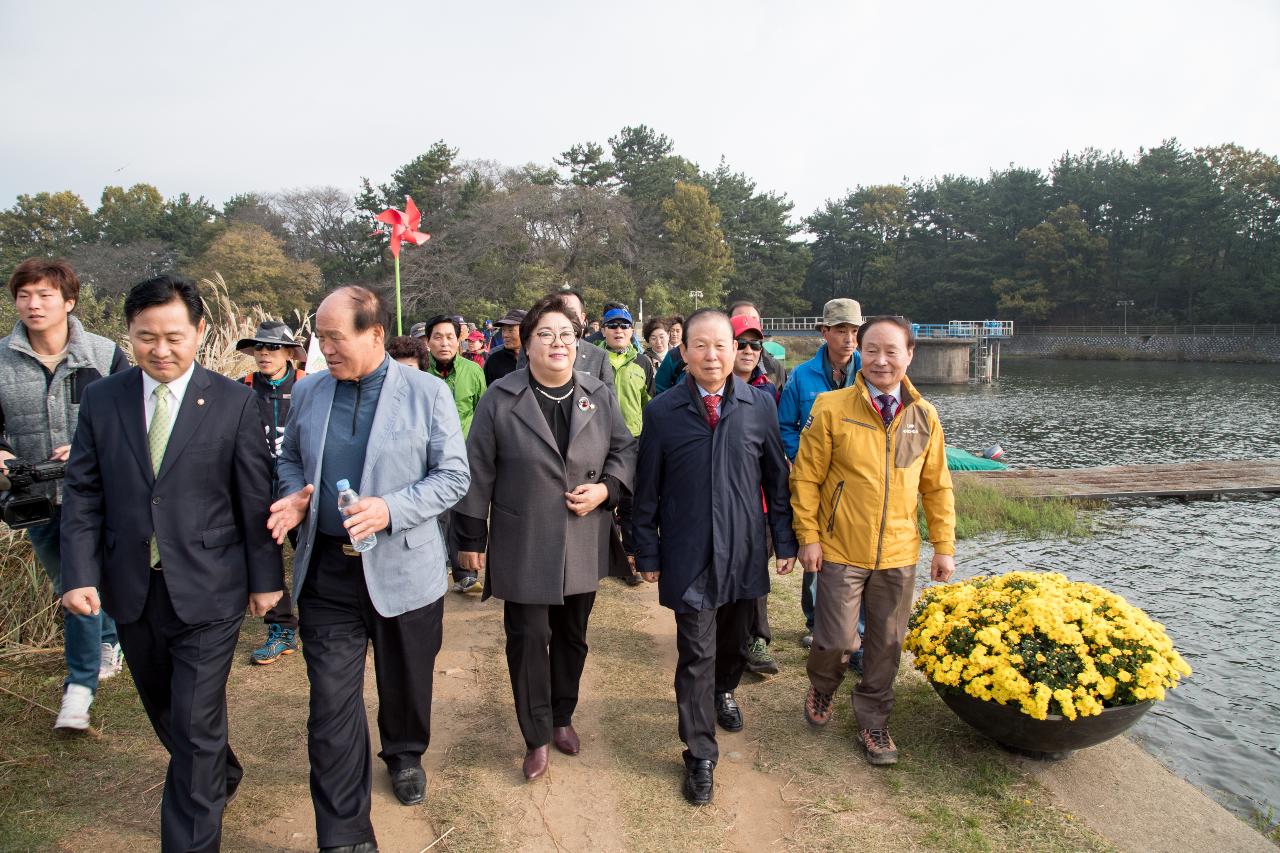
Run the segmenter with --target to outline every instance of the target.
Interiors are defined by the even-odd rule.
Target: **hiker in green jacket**
[[[468,434],[476,407],[487,386],[482,367],[460,354],[461,325],[457,319],[443,315],[437,315],[426,322],[422,332],[427,344],[427,352],[423,357],[422,369],[444,381],[452,392],[464,437]],[[442,537],[445,543],[454,581],[453,592],[466,593],[473,589],[480,590],[477,572],[461,569],[457,555],[458,545],[451,510],[440,516]]]
[[[468,434],[475,408],[486,387],[483,368],[465,357],[459,358],[459,342],[460,324],[452,318],[444,315],[439,315],[426,322],[424,331],[428,352],[424,369],[431,374],[445,381],[452,393],[457,409],[464,437]]]
[[[614,372],[614,387],[626,425],[633,435],[638,437],[641,431],[643,406],[651,399],[650,389],[652,385],[654,366],[647,356],[640,351],[633,338],[633,321],[628,309],[615,307],[606,312],[603,319],[603,339],[597,343],[606,353]]]

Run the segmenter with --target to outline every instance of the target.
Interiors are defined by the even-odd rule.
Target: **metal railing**
[[[1014,321],[986,320],[977,321],[951,321],[945,324],[912,324],[918,338],[1008,338],[1014,336]],[[765,332],[774,333],[790,331],[810,331],[822,322],[822,316],[812,317],[775,317],[761,318],[762,326]]]
[[[1181,336],[1269,336],[1280,335],[1280,324],[1221,324],[1161,325],[1118,324],[1114,325],[1020,325],[1018,335],[1065,336],[1151,336],[1158,335]]]

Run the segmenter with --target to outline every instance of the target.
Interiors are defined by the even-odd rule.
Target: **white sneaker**
[[[62,699],[61,708],[54,726],[54,730],[86,731],[89,727],[89,710],[94,697],[93,691],[82,685],[71,684],[67,686]]]
[[[123,667],[123,654],[120,644],[102,643],[101,648],[99,678],[100,682],[110,679],[121,672]]]

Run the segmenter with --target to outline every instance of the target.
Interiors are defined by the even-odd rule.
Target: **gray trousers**
[[[849,655],[861,646],[864,652],[862,678],[852,691],[853,705],[861,729],[885,729],[894,701],[893,686],[898,670],[913,598],[915,567],[869,570],[825,561],[818,575],[813,640],[807,663],[807,670],[812,686],[821,693],[833,694],[838,690],[846,672]],[[865,637],[860,640],[858,633],[859,610],[865,614]]]

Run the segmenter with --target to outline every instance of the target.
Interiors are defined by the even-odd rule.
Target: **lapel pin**
[[[597,407],[588,398],[584,396],[577,401],[577,407],[582,411],[594,410]]]
[[[205,400],[202,398],[198,398],[196,402],[197,406],[202,406],[205,404]]]

